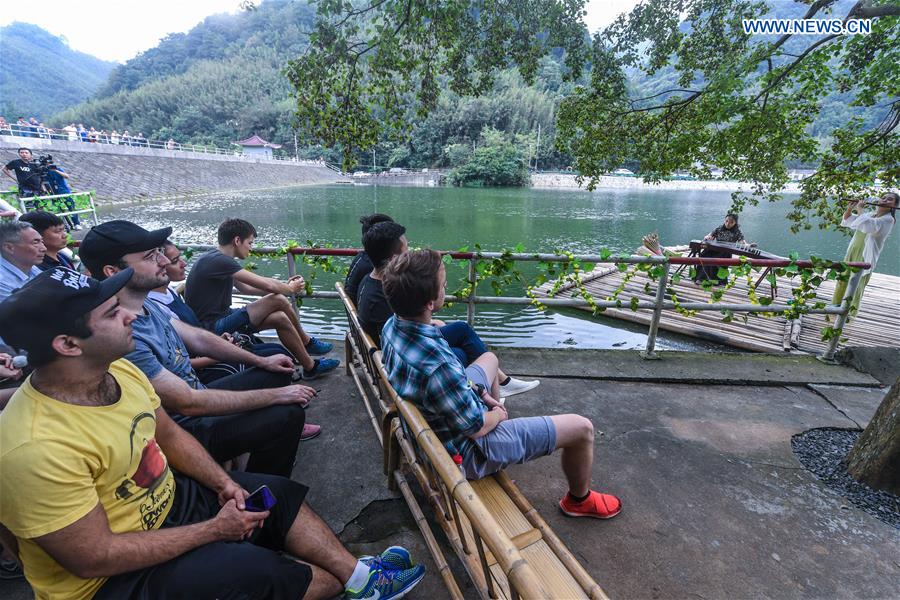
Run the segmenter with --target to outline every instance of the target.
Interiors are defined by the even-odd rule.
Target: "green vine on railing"
[[[542,311],[548,309],[537,292],[545,286],[548,298],[565,291],[583,300],[595,316],[606,311],[586,286],[585,275],[594,271],[598,263],[579,261],[572,251],[554,250],[554,254],[566,258],[558,261],[536,260],[538,274],[532,278],[525,277],[512,255],[526,253],[522,243],[511,249],[505,249],[496,257],[484,257],[480,245],[474,244],[474,281],[469,280],[469,258],[454,259],[447,253],[442,259],[448,268],[456,264],[465,273],[450,294],[462,300],[475,295],[479,284],[488,284],[496,297],[515,284],[521,286],[534,307]],[[778,278],[783,277],[799,283],[791,288],[791,298],[787,300],[790,310],[781,313],[761,312],[754,314],[768,318],[781,315],[788,320],[798,319],[812,309],[823,309],[827,303],[817,299],[817,289],[826,280],[846,282],[857,269],[845,263],[834,263],[814,256],[810,257],[811,267],[799,267],[797,253],[789,255],[792,264],[771,269],[766,279],[774,291],[778,287]],[[700,287],[708,294],[707,303],[718,303],[743,279],[746,283],[745,289],[750,305],[768,306],[774,302],[771,296],[758,294],[756,280],[762,268],[752,266],[746,257],[740,257],[738,266],[720,267],[716,274],[719,284],[708,280],[700,283]],[[602,300],[615,303],[618,308],[627,307],[637,312],[641,298],[635,294],[626,300],[620,297],[639,273],[647,277],[643,287],[644,294],[652,297],[666,269],[665,264],[649,263],[616,263],[615,267],[622,275],[622,279],[614,290]],[[294,254],[303,263],[306,294],[311,295],[318,273],[326,273],[346,276],[350,267],[338,264],[336,257],[307,254]],[[292,240],[274,252],[263,253],[253,252],[245,263],[244,268],[255,271],[259,266],[256,261],[267,263],[282,259],[299,244]],[[684,308],[675,288],[684,276],[672,272],[664,294],[671,300],[677,313],[690,318],[699,311]],[[822,329],[822,341],[829,341],[843,332],[830,325]],[[722,309],[723,322],[732,322],[736,314],[728,309]],[[600,258],[614,260],[611,250],[604,248],[599,251]],[[320,245],[307,239],[306,247],[330,249],[332,244]],[[692,279],[697,275],[696,267],[690,265],[687,276]],[[182,255],[189,261],[194,250],[187,247]],[[740,317],[746,324],[750,316],[744,312]],[[470,252],[468,246],[459,248],[457,252]],[[302,297],[297,297],[297,304],[302,306]]]
[[[522,286],[532,305],[541,311],[547,308],[535,291],[548,283],[546,293],[548,297],[554,297],[563,290],[571,292],[571,297],[578,297],[585,301],[595,316],[605,311],[586,287],[583,275],[594,270],[596,263],[582,264],[571,251],[555,250],[555,254],[567,257],[562,261],[538,261],[539,274],[529,282],[512,259],[512,253],[524,254],[524,247],[520,244],[515,248],[502,251],[500,257],[482,258],[480,246],[475,245],[476,273],[474,284],[465,276],[452,294],[462,299],[473,294],[479,283],[488,281],[495,295],[501,296],[505,287],[515,282]],[[798,254],[792,253],[789,257],[793,264],[772,268],[766,280],[777,291],[779,276],[799,283],[791,287],[791,298],[787,300],[790,310],[783,312],[759,312],[758,316],[769,318],[781,315],[788,320],[796,320],[813,309],[823,309],[827,303],[817,299],[817,290],[824,280],[845,281],[858,269],[841,262],[832,267],[832,262],[814,256],[810,257],[811,267],[800,267]],[[767,306],[773,303],[772,297],[757,294],[756,278],[760,276],[762,268],[751,265],[747,257],[740,257],[740,265],[719,268],[716,274],[719,284],[708,280],[700,283],[700,287],[709,294],[707,302],[718,303],[743,279],[746,283],[745,291],[751,305]],[[616,267],[623,275],[619,284],[604,300],[637,311],[641,299],[638,295],[626,300],[619,298],[637,275],[643,272],[649,280],[644,283],[643,292],[649,296],[654,296],[653,283],[658,284],[666,269],[665,265],[649,263],[630,264],[617,262]],[[683,308],[675,286],[683,275],[672,273],[665,294],[672,302],[677,313],[688,317],[696,315],[698,311]],[[822,340],[827,341],[843,333],[829,325],[822,329]],[[736,315],[729,309],[722,309],[722,320],[727,323],[733,321]],[[605,248],[600,251],[601,258],[612,258],[612,252]],[[456,263],[463,267],[468,266],[469,259],[458,259]],[[696,267],[690,266],[688,276],[693,279],[696,275]],[[750,314],[744,313],[738,316],[747,324]],[[448,255],[444,259],[448,265],[454,262]],[[458,252],[467,252],[469,247],[462,247]]]

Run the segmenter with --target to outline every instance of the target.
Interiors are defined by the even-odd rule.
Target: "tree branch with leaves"
[[[736,211],[764,200],[778,201],[789,178],[787,164],[791,161],[818,166],[815,174],[805,179],[788,215],[793,230],[833,226],[840,222],[840,201],[866,195],[877,178],[885,187],[895,187],[900,179],[897,106],[900,93],[900,3],[886,0],[863,0],[851,6],[837,0],[795,1],[791,15],[796,18],[873,19],[870,35],[825,35],[809,40],[807,36],[752,36],[743,31],[743,20],[768,17],[773,6],[779,6],[778,17],[786,17],[786,5],[750,0],[645,0],[593,38],[591,82],[563,101],[558,118],[557,149],[573,154],[577,169],[593,190],[600,176],[637,157],[644,180],[655,182],[678,171],[688,171],[699,177],[710,177],[712,167],[722,168],[724,177],[746,183],[748,191],[733,194]],[[856,117],[832,129],[823,144],[810,130],[824,99],[835,92],[850,95],[850,104],[870,112],[885,111],[884,119]],[[647,94],[629,84],[626,74],[675,80],[665,90]]]
[[[317,4],[317,21],[306,53],[287,64],[286,75],[297,91],[297,118],[301,129],[321,144],[342,147],[345,171],[352,168],[357,150],[367,150],[384,138],[402,138],[415,120],[428,114],[436,105],[444,87],[461,96],[479,95],[491,89],[497,72],[515,64],[527,83],[534,82],[541,58],[557,48],[565,52],[566,77],[580,76],[589,52],[589,41],[583,21],[585,0],[372,0],[363,4],[337,0],[320,0]]]

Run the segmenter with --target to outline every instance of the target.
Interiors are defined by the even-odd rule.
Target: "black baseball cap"
[[[82,241],[79,248],[79,258],[95,278],[103,279],[102,267],[106,265],[115,265],[121,258],[127,254],[149,250],[162,246],[172,233],[171,227],[149,231],[134,223],[124,220],[112,220],[92,227]]]
[[[125,269],[102,282],[64,267],[55,267],[40,274],[15,291],[0,304],[0,337],[11,346],[29,351],[47,345],[55,336],[66,333],[74,320],[85,315],[108,300],[126,285],[133,275],[133,268]]]

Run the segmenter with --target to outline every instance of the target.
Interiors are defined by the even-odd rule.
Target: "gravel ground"
[[[844,460],[857,440],[861,432],[856,430],[829,428],[811,429],[792,437],[792,449],[802,465],[818,477],[831,489],[837,492],[853,505],[895,528],[900,529],[900,497],[887,492],[874,490],[868,486],[853,479],[848,473],[844,464]]]

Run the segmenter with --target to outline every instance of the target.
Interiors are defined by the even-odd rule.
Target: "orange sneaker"
[[[621,510],[621,501],[615,496],[598,492],[592,490],[586,499],[581,502],[576,502],[572,500],[571,496],[567,493],[559,503],[561,511],[568,516],[573,517],[588,517],[602,519],[608,519],[617,515]]]

